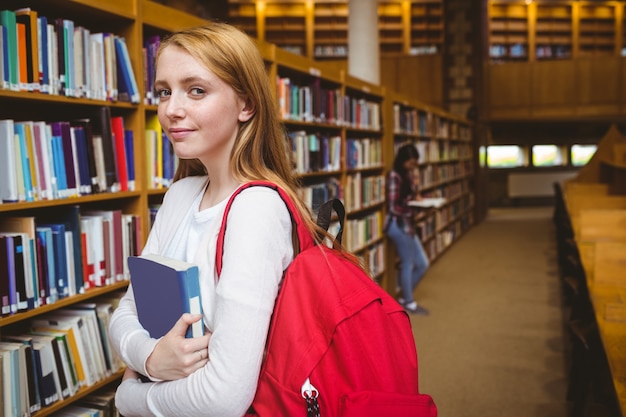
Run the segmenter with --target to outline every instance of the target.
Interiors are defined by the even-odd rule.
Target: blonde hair
[[[312,219],[310,211],[299,197],[297,191],[299,184],[293,170],[289,138],[279,118],[277,105],[270,84],[264,62],[257,47],[248,35],[233,26],[223,23],[214,22],[205,26],[194,27],[176,32],[162,41],[156,56],[157,61],[162,50],[169,46],[175,46],[187,52],[199,62],[203,64],[220,79],[231,86],[238,96],[245,100],[254,110],[254,114],[248,121],[241,123],[233,148],[230,160],[232,170],[237,180],[243,183],[255,180],[266,180],[277,184],[287,192],[296,205],[301,216],[308,228],[316,238],[323,234]],[[189,176],[208,175],[205,169],[198,159],[180,160],[174,181]]]

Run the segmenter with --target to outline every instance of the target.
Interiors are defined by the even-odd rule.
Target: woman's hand
[[[208,355],[208,345],[211,334],[206,334],[202,337],[190,338],[185,338],[185,334],[189,325],[200,320],[202,316],[198,314],[183,314],[168,333],[158,341],[153,351],[146,361],[146,368],[150,376],[162,380],[174,380],[186,377],[207,364],[209,360]]]
[[[140,375],[138,373],[127,367],[126,368],[124,374],[122,378],[122,381],[124,381],[128,379],[139,379]]]

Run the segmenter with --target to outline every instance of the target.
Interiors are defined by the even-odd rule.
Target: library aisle
[[[474,227],[432,266],[417,289],[416,299],[430,310],[430,315],[411,317],[419,358],[420,391],[433,395],[441,417],[563,417],[567,416],[566,399],[567,371],[566,366],[567,344],[563,324],[560,285],[558,280],[551,207],[491,209],[485,221]]]

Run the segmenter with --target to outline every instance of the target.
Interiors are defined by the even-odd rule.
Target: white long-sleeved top
[[[208,347],[210,360],[206,366],[187,377],[179,380],[142,383],[133,379],[126,380],[117,388],[116,405],[124,417],[141,416],[202,416],[239,417],[245,414],[254,396],[271,316],[280,281],[285,270],[293,258],[290,214],[278,193],[266,187],[252,187],[243,191],[235,200],[230,210],[224,246],[223,269],[218,282],[215,271],[215,257],[217,236],[226,201],[214,207],[198,212],[200,197],[206,185],[206,177],[189,177],[174,183],[165,195],[143,253],[154,253],[194,262],[199,266],[204,320],[206,327],[212,334]],[[157,343],[141,326],[137,318],[132,283],[113,315],[110,326],[111,342],[126,364],[132,369],[146,375],[145,363]]]

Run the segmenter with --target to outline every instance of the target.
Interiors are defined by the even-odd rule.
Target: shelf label
[[[362,91],[366,93],[370,93],[370,88],[366,86],[363,86],[362,89]]]

